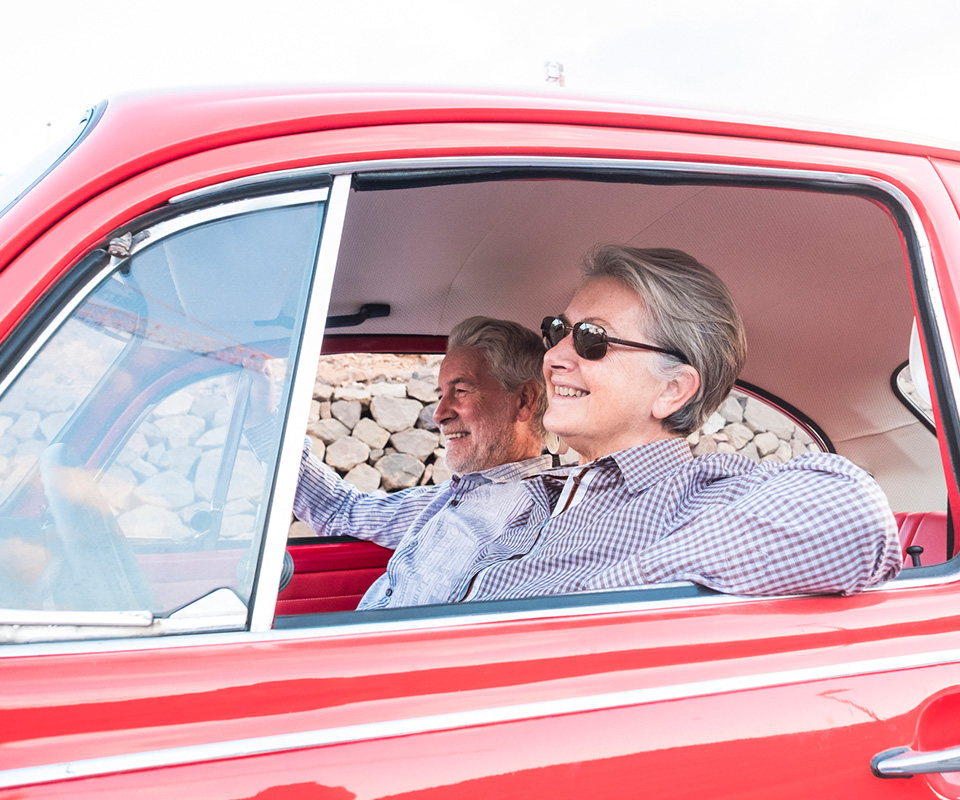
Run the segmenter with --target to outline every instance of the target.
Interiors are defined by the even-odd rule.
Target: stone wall
[[[412,486],[443,482],[451,476],[444,462],[445,450],[432,416],[436,403],[437,374],[442,356],[326,356],[319,363],[310,422],[307,429],[314,453],[350,482],[366,492],[379,490],[392,491]],[[735,391],[700,431],[687,438],[695,455],[718,452],[741,453],[757,461],[784,461],[802,453],[819,450],[809,437],[788,418],[757,399]],[[311,535],[308,527],[295,521],[291,536]],[[578,455],[570,450],[561,459],[566,463],[576,462]]]
[[[352,483],[365,491],[383,490],[392,491],[419,484],[438,483],[451,477],[444,466],[440,432],[432,417],[437,401],[437,376],[441,356],[373,356],[366,360],[356,355],[345,357],[326,357],[320,362],[307,434],[311,440],[313,452]]]

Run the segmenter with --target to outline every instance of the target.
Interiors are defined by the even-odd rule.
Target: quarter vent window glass
[[[255,203],[228,204],[165,223],[137,240],[144,243],[99,280],[0,397],[0,608],[76,612],[147,611],[160,618],[218,590],[226,589],[246,603],[250,594],[278,448],[282,413],[261,426],[257,457],[243,434],[254,382],[268,375],[282,409],[286,402],[291,376],[285,367],[296,355],[319,242],[323,210],[321,201],[284,205],[282,198],[261,198]]]

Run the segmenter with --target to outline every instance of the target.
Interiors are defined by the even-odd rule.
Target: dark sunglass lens
[[[607,339],[605,330],[601,327],[590,323],[579,323],[574,329],[574,342],[577,353],[583,358],[589,360],[601,360],[607,353]]]
[[[545,346],[549,349],[556,346],[565,337],[567,330],[562,320],[557,317],[545,317],[542,322],[541,327],[541,331],[544,341]]]

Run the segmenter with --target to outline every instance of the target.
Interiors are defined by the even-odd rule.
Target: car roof
[[[97,135],[81,142],[73,153],[47,177],[51,192],[63,196],[63,204],[74,206],[112,185],[165,162],[208,149],[276,136],[316,131],[384,125],[450,122],[567,124],[679,132],[840,147],[897,154],[934,157],[960,161],[960,150],[943,143],[912,141],[894,136],[863,133],[799,120],[765,119],[729,113],[644,104],[618,99],[590,99],[557,92],[537,93],[504,91],[295,86],[199,89],[122,94],[101,103],[96,123]],[[68,167],[71,161],[98,164],[102,169],[86,173],[86,179]]]
[[[107,101],[108,115],[103,124],[124,127],[130,147],[142,155],[149,151],[161,154],[178,145],[195,149],[299,132],[373,125],[429,122],[528,122],[580,124],[720,135],[847,147],[892,153],[960,158],[960,149],[949,144],[911,138],[908,134],[857,131],[834,124],[645,103],[615,98],[599,99],[567,94],[475,89],[452,90],[437,88],[304,87],[300,86],[203,89],[123,94]],[[123,150],[116,154],[123,161]]]
[[[849,148],[858,150],[960,161],[960,150],[947,145],[851,131],[807,121],[767,119],[721,112],[642,104],[617,98],[591,99],[565,93],[470,89],[277,86],[183,89],[122,94],[101,103],[90,115],[97,135],[86,136],[19,202],[0,218],[0,271],[40,232],[91,198],[133,176],[173,160],[218,147],[300,133],[363,127],[427,123],[530,123],[593,126],[706,135]]]

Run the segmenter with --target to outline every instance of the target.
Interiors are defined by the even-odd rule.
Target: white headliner
[[[351,192],[330,314],[351,314],[364,302],[389,302],[391,317],[367,321],[356,333],[445,335],[456,322],[475,313],[512,319],[536,329],[543,315],[562,311],[574,290],[583,256],[596,245],[609,242],[684,249],[716,270],[731,288],[747,325],[749,357],[741,378],[777,396],[806,414],[823,429],[838,451],[877,476],[896,510],[944,508],[946,493],[936,439],[903,407],[890,388],[891,374],[907,359],[913,308],[902,240],[887,210],[871,200],[846,194],[742,186],[633,184],[540,178]]]

